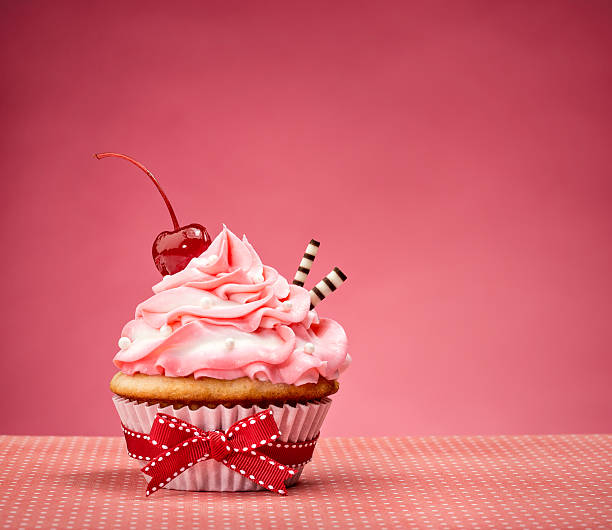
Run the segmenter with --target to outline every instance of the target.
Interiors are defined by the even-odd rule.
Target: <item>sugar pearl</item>
[[[287,300],[282,303],[282,309],[287,312],[291,311],[293,307],[293,303],[291,301]]]
[[[208,267],[218,259],[218,255],[213,254],[212,255],[203,257],[198,259],[197,264],[198,265],[202,267]]]
[[[315,347],[313,343],[307,342],[304,346],[304,351],[309,354],[310,354],[314,353],[315,349]]]
[[[119,346],[121,350],[126,350],[130,347],[132,343],[130,339],[127,337],[121,337],[118,342],[118,346]]]
[[[235,340],[232,338],[230,337],[225,340],[225,348],[228,350],[232,350],[235,346]]]
[[[202,308],[206,309],[210,308],[213,304],[212,299],[208,297],[204,297],[200,300],[200,304]]]
[[[161,326],[160,331],[161,334],[166,337],[171,335],[173,330],[171,326],[167,324],[163,324],[165,325]]]
[[[264,279],[263,275],[254,272],[250,272],[248,275],[252,282],[253,281],[255,283],[260,283],[264,281]]]

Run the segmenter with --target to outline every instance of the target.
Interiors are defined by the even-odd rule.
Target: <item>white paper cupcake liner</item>
[[[128,429],[144,433],[149,433],[156,415],[159,412],[171,415],[205,430],[226,430],[237,421],[266,409],[256,406],[248,407],[236,406],[229,408],[220,405],[215,408],[201,407],[195,411],[186,406],[176,409],[171,406],[161,407],[155,404],[140,403],[115,395],[113,401],[122,422]],[[221,463],[213,460],[208,460],[186,470],[165,487],[171,489],[197,491],[250,491],[264,489],[230,469]],[[332,401],[328,397],[296,405],[270,406],[277,424],[281,433],[280,440],[284,442],[295,442],[308,440],[318,435]],[[303,466],[286,483],[287,487],[297,483],[303,469]],[[137,460],[136,465],[143,466],[142,462]]]

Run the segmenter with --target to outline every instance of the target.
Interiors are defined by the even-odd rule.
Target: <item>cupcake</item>
[[[147,496],[161,488],[213,491],[234,491],[268,489],[284,494],[287,486],[295,484],[313,453],[322,423],[332,402],[329,396],[338,391],[338,376],[350,363],[345,332],[335,321],[318,317],[315,306],[346,280],[344,274],[336,268],[308,292],[303,286],[320,244],[311,240],[291,284],[273,268],[264,265],[245,237],[240,239],[225,227],[212,242],[205,227],[199,224],[180,226],[171,205],[155,176],[140,163],[123,154],[102,153],[94,155],[97,159],[113,157],[129,161],[144,171],[159,191],[169,211],[175,230],[160,232],[153,244],[153,259],[163,278],[153,289],[153,296],[136,306],[135,318],[124,326],[114,363],[119,370],[110,382],[114,403],[120,416],[129,455],[143,462],[142,472],[152,477],[147,486]]]
[[[314,257],[312,250],[306,253],[295,279],[291,284],[273,268],[264,264],[245,236],[241,239],[225,227],[200,256],[191,258],[182,270],[165,276],[153,289],[153,296],[137,305],[134,318],[123,327],[114,363],[118,369],[110,384],[114,402],[124,427],[130,455],[147,461],[154,460],[156,450],[138,455],[130,451],[130,443],[144,443],[157,418],[168,418],[202,430],[226,432],[246,418],[270,411],[280,432],[265,444],[269,451],[303,448],[302,461],[291,464],[291,477],[284,483],[288,486],[295,484],[314,447],[323,421],[331,403],[329,396],[338,391],[338,376],[350,363],[345,332],[336,321],[319,317],[314,306],[345,279],[341,271],[333,272],[309,292],[302,285]],[[208,457],[159,486],[174,489],[217,491],[236,491],[262,489],[265,485],[217,460]]]
[[[345,332],[336,321],[320,318],[314,307],[347,279],[337,267],[308,292],[303,286],[320,244],[313,240],[309,245],[291,284],[274,269],[264,264],[245,237],[240,239],[225,227],[212,242],[204,226],[197,224],[180,226],[168,199],[153,174],[129,156],[113,153],[100,153],[95,158],[117,157],[131,162],[145,172],[163,196],[175,229],[160,233],[153,244],[153,259],[163,278],[153,289],[153,296],[136,307],[135,318],[124,326],[114,362],[118,370],[110,383],[114,404],[120,416],[129,456],[141,460],[142,471],[152,477],[147,486],[147,495],[161,488],[203,491],[238,491],[264,489],[285,493],[285,487],[295,484],[312,455],[323,421],[331,404],[330,396],[338,390],[338,376],[350,363]]]

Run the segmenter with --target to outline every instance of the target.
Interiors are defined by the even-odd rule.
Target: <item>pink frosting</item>
[[[115,354],[114,363],[125,374],[141,373],[151,375],[210,377],[221,379],[233,379],[246,376],[252,379],[299,385],[316,382],[320,376],[335,380],[350,362],[345,331],[336,321],[319,318],[315,310],[309,310],[310,298],[306,289],[288,283],[275,269],[264,265],[245,237],[241,240],[225,227],[202,255],[193,259],[183,271],[167,277],[153,287],[154,295],[137,306],[134,319],[125,325],[121,334],[131,340],[131,346]]]

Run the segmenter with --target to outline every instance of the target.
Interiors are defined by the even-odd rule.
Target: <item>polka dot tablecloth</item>
[[[377,528],[381,527],[426,528],[612,528],[612,436],[601,435],[361,438],[324,439],[319,442],[313,462],[307,467],[298,486],[290,489],[287,498],[265,492],[223,493],[160,491],[150,498],[144,497],[145,482],[136,462],[127,457],[122,439],[98,437],[56,437],[0,436],[0,460],[3,466],[0,481],[0,525],[6,528],[180,528],[204,527],[219,528]]]

